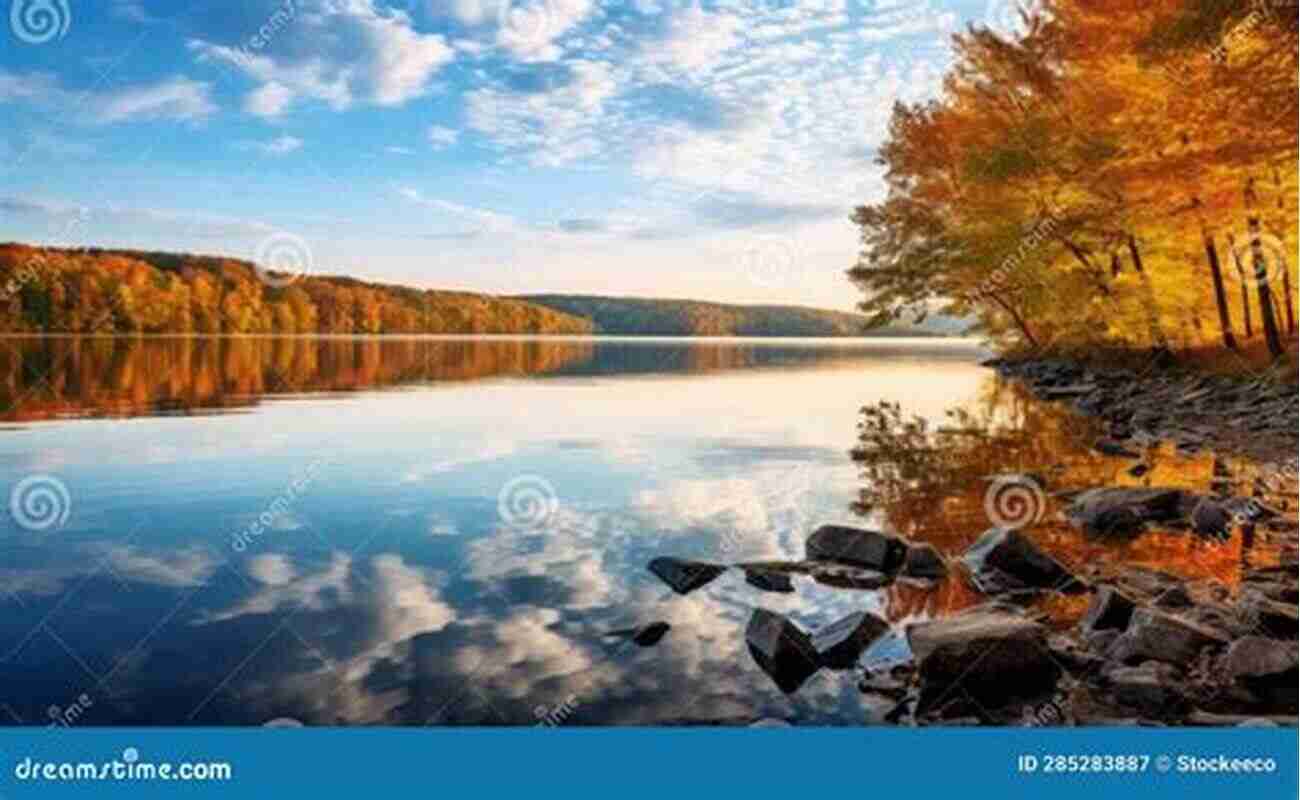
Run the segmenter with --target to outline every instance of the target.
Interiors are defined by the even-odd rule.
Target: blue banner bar
[[[822,788],[846,789],[865,797],[885,792],[961,792],[963,796],[1098,800],[1106,790],[1185,800],[1239,796],[1253,800],[1298,797],[1296,729],[1098,729],[560,729],[124,729],[44,730],[0,729],[0,797],[5,799],[78,797],[285,797],[352,797],[385,789],[424,796],[454,788],[492,792],[564,789],[566,796],[681,798],[711,787],[733,796],[792,798]]]

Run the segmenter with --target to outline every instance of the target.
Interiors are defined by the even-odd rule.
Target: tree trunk
[[[1104,271],[1096,267],[1086,253],[1080,247],[1067,237],[1062,237],[1063,243],[1084,268],[1086,272],[1094,280],[1103,296],[1111,297],[1110,287],[1107,285]]]
[[[1037,350],[1040,346],[1037,339],[1022,316],[1017,312],[1011,304],[993,292],[989,292],[988,296],[996,302],[1012,319],[1020,330],[1022,334],[1031,346]]]
[[[1296,330],[1295,313],[1293,303],[1293,291],[1290,279],[1289,266],[1283,253],[1279,251],[1276,255],[1281,261],[1280,266],[1284,292],[1288,336],[1295,336]],[[1282,185],[1279,170],[1275,167],[1273,171],[1274,182],[1278,191],[1276,205],[1277,209],[1278,239],[1285,241],[1284,230],[1289,221],[1284,202],[1286,196],[1282,189]]]
[[[1285,353],[1273,308],[1272,299],[1268,276],[1268,267],[1261,237],[1261,228],[1259,216],[1248,211],[1247,222],[1256,284],[1259,300],[1261,321],[1270,353],[1275,359]],[[1246,206],[1248,210],[1252,208],[1256,199],[1253,186],[1254,182],[1253,178],[1248,181],[1245,193]]]
[[[1216,247],[1208,228],[1202,227],[1203,240],[1210,269],[1223,341],[1225,347],[1232,350],[1239,349],[1232,330],[1226,295],[1223,282],[1220,262]]]
[[[1245,335],[1248,340],[1253,337],[1253,327],[1248,286],[1235,237],[1229,232],[1228,239],[1240,285],[1244,320]]]
[[[1154,291],[1150,282],[1149,276],[1145,273],[1139,249],[1135,237],[1129,233],[1127,244],[1135,270],[1139,275],[1143,284],[1145,299],[1145,312],[1149,335],[1154,348],[1168,350],[1168,342],[1160,325],[1156,308]]]

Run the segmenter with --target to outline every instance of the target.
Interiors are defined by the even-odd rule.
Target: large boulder
[[[1271,638],[1293,640],[1297,639],[1300,628],[1296,605],[1274,601],[1262,592],[1252,588],[1243,592],[1236,605],[1240,620],[1255,632]]]
[[[1122,705],[1137,709],[1146,715],[1165,718],[1179,715],[1186,711],[1188,703],[1186,695],[1181,686],[1181,673],[1175,668],[1159,662],[1149,661],[1137,666],[1120,666],[1107,671],[1105,676],[1110,684],[1114,698]]]
[[[746,642],[749,650],[756,663],[771,677],[781,691],[788,694],[797,690],[820,666],[820,658],[809,636],[783,615],[758,607],[751,618],[746,630]]]
[[[1080,626],[1085,633],[1107,630],[1125,631],[1137,605],[1113,586],[1102,586],[1096,591],[1084,616],[1080,622]]]
[[[1147,607],[1141,607],[1133,612],[1126,631],[1112,643],[1107,653],[1109,658],[1129,664],[1152,660],[1180,666],[1190,665],[1204,649],[1221,647],[1227,645],[1227,638],[1217,630],[1187,619],[1169,614]]]
[[[1269,705],[1294,707],[1297,703],[1298,687],[1298,662],[1300,658],[1294,645],[1258,636],[1247,636],[1232,643],[1222,658],[1221,666],[1226,677],[1243,688],[1260,701]]]
[[[1040,550],[1024,535],[1013,529],[993,528],[982,535],[962,556],[962,562],[966,565],[977,588],[986,594],[1023,593],[1050,590],[1075,593],[1085,590],[1085,586],[1057,561]]]
[[[1065,511],[1066,518],[1090,535],[1101,536],[1124,536],[1136,534],[1148,523],[1171,522],[1181,518],[1188,498],[1182,490],[1174,489],[1100,488],[1085,491],[1075,496],[1072,503]]]
[[[943,703],[964,693],[988,708],[1000,707],[1015,701],[1039,696],[1053,688],[1061,675],[1061,669],[1052,657],[1047,642],[1047,631],[1043,626],[1022,616],[994,611],[968,611],[956,615],[912,625],[907,630],[908,641],[917,663],[921,686],[920,711]]]
[[[1234,522],[1234,515],[1227,505],[1217,500],[1208,497],[1199,499],[1192,511],[1192,524],[1196,533],[1203,536],[1222,537],[1227,535]]]
[[[807,559],[834,562],[889,573],[897,571],[904,561],[907,545],[901,539],[882,532],[837,525],[826,525],[819,528],[810,535],[806,543]]]
[[[843,618],[816,631],[812,637],[812,643],[817,651],[821,665],[833,670],[846,670],[852,668],[863,651],[890,628],[889,623],[870,612],[859,612]]]
[[[757,567],[748,567],[744,569],[746,583],[763,591],[782,593],[791,593],[795,590],[789,572],[779,570],[765,569]]]
[[[649,562],[648,569],[677,593],[683,595],[688,594],[713,581],[726,570],[725,566],[670,557],[658,557]]]
[[[901,575],[912,578],[937,580],[946,577],[948,570],[944,559],[933,545],[922,543],[908,545],[901,571]]]
[[[746,572],[746,581],[757,588],[772,591],[784,591],[785,581],[781,578],[796,575],[808,576],[819,583],[837,588],[854,589],[877,589],[893,583],[893,575],[870,569],[825,561],[765,561],[737,564],[739,568]],[[791,591],[795,588],[790,584]]]

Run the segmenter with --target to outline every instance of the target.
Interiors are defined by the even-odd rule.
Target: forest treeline
[[[827,337],[861,336],[867,333],[867,321],[862,315],[807,307],[774,305],[737,305],[688,300],[575,295],[523,295],[519,299],[565,313],[590,319],[597,333],[616,335],[681,336]],[[932,319],[926,327],[903,324],[878,328],[871,333],[880,336],[920,336],[958,333],[965,327],[960,321]]]
[[[1297,170],[1297,6],[1293,0],[1046,0],[1014,36],[974,27],[954,37],[955,58],[937,100],[896,106],[877,163],[885,169],[887,192],[882,201],[857,208],[852,217],[860,229],[861,253],[849,276],[866,294],[862,307],[877,325],[936,312],[971,317],[1005,349],[1267,349],[1275,359],[1295,344]]]
[[[463,292],[441,291],[372,283],[346,277],[272,276],[267,281],[252,263],[228,258],[152,252],[42,248],[7,243],[0,246],[0,332],[133,333],[345,333],[352,334],[427,333],[530,333],[579,334],[591,332],[591,322],[522,301]]]

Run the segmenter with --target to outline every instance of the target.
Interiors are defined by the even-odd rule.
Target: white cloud
[[[471,207],[437,198],[428,197],[415,187],[396,187],[397,194],[414,205],[439,211],[451,217],[464,227],[463,234],[512,233],[519,229],[519,224],[513,217],[490,210]],[[469,462],[491,459],[503,454],[501,447],[506,448],[504,452],[513,452],[513,442],[492,443],[481,452],[464,457]],[[404,480],[416,480],[432,471],[439,471],[437,465],[408,473]],[[461,461],[451,460],[453,466]]]
[[[272,118],[280,116],[287,111],[295,93],[287,87],[274,81],[270,81],[260,86],[246,96],[243,106],[246,111],[257,116]]]
[[[557,40],[575,28],[592,13],[593,5],[592,0],[524,0],[520,2],[508,2],[500,14],[501,24],[497,33],[497,44],[518,60],[524,62],[556,61],[562,52],[556,44]]]
[[[49,110],[67,112],[78,121],[95,124],[108,124],[138,120],[196,121],[206,118],[218,110],[211,98],[211,84],[178,76],[158,82],[108,91],[78,91],[65,88],[53,74],[38,72],[23,74],[0,71],[0,103],[22,103]]]
[[[601,128],[605,103],[618,91],[618,82],[610,65],[600,61],[574,60],[566,64],[570,74],[568,83],[548,91],[528,93],[493,87],[475,90],[467,96],[466,114],[469,127],[488,136],[504,149],[526,151],[528,160],[535,165],[558,166],[597,153],[602,149]]]
[[[698,7],[692,7],[670,18],[667,37],[645,44],[645,57],[652,63],[682,70],[696,70],[715,64],[721,55],[738,46],[741,42],[742,19],[731,14],[708,12]]]
[[[302,139],[287,134],[267,141],[246,141],[235,143],[238,149],[258,152],[264,155],[271,156],[286,155],[301,149],[304,143]]]
[[[131,119],[157,119],[192,120],[201,119],[214,113],[217,109],[210,97],[211,84],[179,77],[156,84],[131,88],[101,96],[96,101],[95,120],[102,123],[111,123]]]
[[[196,37],[187,44],[200,62],[233,66],[261,85],[245,100],[246,111],[267,116],[281,115],[296,101],[305,98],[321,101],[336,109],[345,109],[358,102],[382,106],[399,106],[427,93],[438,70],[453,60],[455,52],[442,35],[419,33],[406,13],[377,6],[373,0],[305,1],[291,23],[293,31],[274,38],[266,47],[255,51]]]
[[[438,125],[434,125],[429,128],[427,133],[428,139],[432,146],[436,149],[444,149],[453,145],[458,141],[459,136],[459,132],[454,129]]]

